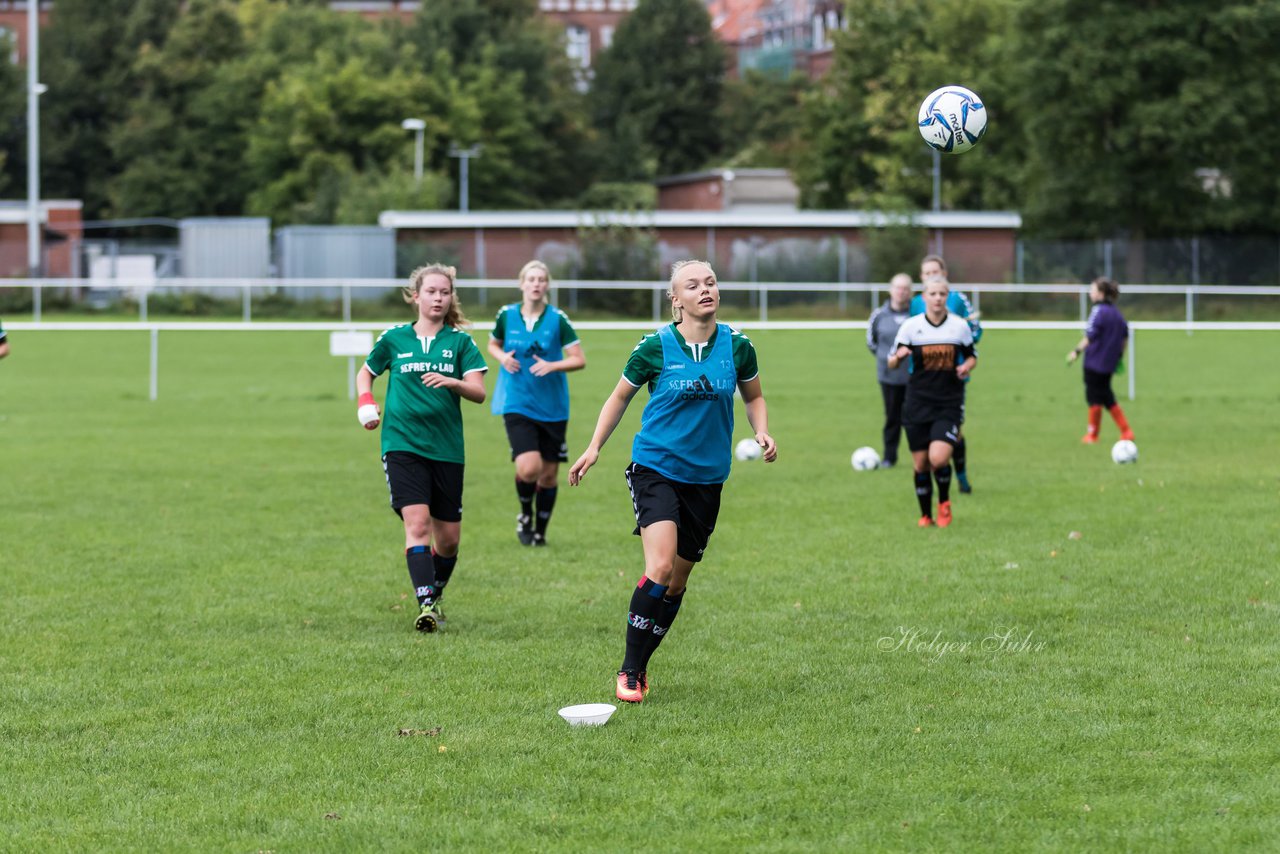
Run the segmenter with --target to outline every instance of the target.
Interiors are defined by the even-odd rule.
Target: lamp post
[[[469,160],[480,155],[482,147],[479,143],[463,149],[455,143],[451,145],[448,151],[449,156],[460,158],[460,182],[459,210],[464,213],[469,211]]]
[[[39,169],[39,97],[48,88],[38,82],[38,0],[28,0],[27,114],[28,126],[28,222],[27,226],[29,275],[34,277],[41,274],[41,237]],[[40,320],[39,289],[33,294],[36,301],[34,311],[35,320]]]
[[[426,125],[424,120],[417,118],[408,118],[402,121],[402,129],[415,131],[415,151],[414,170],[415,186],[421,185],[423,172],[424,144],[424,133]]]

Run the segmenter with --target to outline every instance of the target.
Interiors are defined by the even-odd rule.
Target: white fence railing
[[[242,332],[313,332],[380,331],[386,327],[385,322],[189,322],[141,322],[15,322],[6,324],[6,330],[27,332],[146,331],[150,338],[149,400],[157,401],[159,389],[159,332],[195,331]],[[1280,322],[1166,322],[1136,321],[1130,323],[1127,358],[1128,397],[1132,401],[1136,396],[1136,333],[1141,330],[1185,331],[1189,334],[1195,330],[1248,331],[1280,331]],[[797,321],[737,320],[726,318],[726,322],[746,330],[866,330],[866,321]],[[1080,331],[1081,323],[1073,321],[983,321],[984,329]],[[653,330],[654,321],[584,321],[573,324],[577,330]],[[355,358],[348,358],[348,396],[355,399]]]
[[[160,279],[138,280],[121,278],[104,280],[82,279],[0,279],[0,288],[27,288],[33,291],[32,321],[43,323],[43,294],[48,289],[106,290],[126,294],[137,301],[140,322],[148,322],[148,299],[156,294],[167,294],[186,290],[218,293],[235,292],[240,298],[242,323],[251,323],[253,297],[282,290],[322,291],[341,299],[343,324],[352,321],[352,296],[361,291],[388,291],[405,286],[402,279]],[[752,311],[762,323],[769,321],[769,294],[835,293],[839,310],[847,311],[849,295],[869,293],[868,308],[887,290],[884,283],[778,282],[751,282],[723,281],[719,288],[725,292],[743,292],[754,295]],[[1280,297],[1280,286],[1261,286],[1151,284],[1121,286],[1124,295],[1181,295],[1185,303],[1185,323],[1194,323],[1197,297]],[[653,280],[607,281],[585,280],[556,280],[554,293],[571,297],[568,307],[572,311],[579,291],[651,291],[651,319],[658,323],[667,315],[666,282]],[[975,309],[980,309],[982,294],[1025,294],[1070,295],[1078,299],[1080,320],[1086,319],[1089,308],[1087,284],[965,283],[956,286],[971,296]],[[488,290],[514,291],[517,285],[509,279],[459,279],[456,284],[461,292],[477,292],[482,303]]]

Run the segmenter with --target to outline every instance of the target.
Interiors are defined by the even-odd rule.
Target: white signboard
[[[372,349],[374,341],[373,332],[365,331],[333,331],[330,337],[330,353],[334,356],[346,356],[350,357],[367,356]]]

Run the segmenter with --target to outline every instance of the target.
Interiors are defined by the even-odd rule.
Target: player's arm
[[[1083,352],[1089,344],[1089,339],[1087,335],[1082,337],[1075,347],[1068,353],[1066,359],[1068,364],[1073,363]]]
[[[519,361],[515,356],[513,351],[504,351],[504,343],[502,339],[491,337],[488,342],[487,349],[490,355],[497,361],[501,368],[513,374],[520,372],[521,368]]]
[[[890,369],[896,369],[902,363],[910,357],[911,353],[910,347],[904,344],[895,341],[896,347],[888,356],[887,360],[887,364]]]
[[[867,348],[872,355],[876,355],[878,346],[877,321],[881,309],[877,308],[869,317],[866,338],[866,344]]]
[[[630,402],[639,388],[624,378],[619,381],[602,406],[593,435],[586,449],[569,471],[569,483],[575,486],[581,483],[587,472],[598,460],[601,449],[618,425]]]
[[[529,371],[536,376],[543,376],[556,371],[567,372],[579,370],[585,367],[586,361],[579,341],[563,347],[563,358],[556,361],[548,361],[534,355],[534,363]]]
[[[376,429],[380,423],[380,413],[372,391],[375,377],[367,364],[362,365],[356,376],[356,384],[358,395],[358,404],[357,417],[362,426],[369,430]]]
[[[743,401],[748,421],[751,425],[757,442],[763,450],[763,459],[767,462],[774,462],[777,457],[777,444],[768,431],[768,421],[767,410],[759,376],[758,375],[749,380],[738,382],[739,393]]]
[[[960,349],[960,354],[963,360],[957,365],[956,374],[959,379],[964,380],[972,371],[976,365],[977,357],[976,351],[971,343],[966,345],[962,345]]]
[[[8,342],[7,337],[0,340],[0,358],[6,357],[9,353],[9,346]]]
[[[430,372],[422,375],[422,384],[429,388],[440,388],[452,391],[464,399],[478,404],[483,403],[487,395],[484,383],[484,378],[487,368],[477,368],[464,373],[461,379],[452,378],[436,372]]]

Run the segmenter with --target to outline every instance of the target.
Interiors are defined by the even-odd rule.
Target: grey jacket
[[[898,311],[892,310],[890,301],[886,302],[871,314],[868,322],[866,344],[869,351],[877,358],[877,374],[879,382],[890,385],[907,385],[909,376],[907,365],[905,361],[895,369],[888,369],[887,359],[892,350],[894,341],[899,327],[910,315],[909,307]]]

